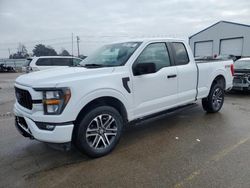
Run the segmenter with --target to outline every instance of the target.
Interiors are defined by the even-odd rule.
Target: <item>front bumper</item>
[[[233,90],[242,90],[240,91],[245,90],[250,90],[250,84],[246,83],[234,83],[233,86]]]
[[[73,123],[65,123],[65,125],[61,123],[57,125],[54,122],[55,128],[52,130],[43,130],[38,128],[35,121],[25,116],[25,113],[22,113],[22,111],[18,109],[15,104],[14,113],[17,118],[15,123],[18,130],[23,136],[32,138],[36,139],[40,141],[52,143],[62,143],[71,142],[72,138],[72,134],[74,125]],[[23,118],[23,121],[19,121],[20,118]],[[45,123],[48,124],[50,123]]]

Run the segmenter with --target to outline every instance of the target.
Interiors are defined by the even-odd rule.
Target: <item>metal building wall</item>
[[[250,26],[234,23],[229,22],[221,21],[198,33],[194,35],[189,38],[189,42],[193,53],[195,52],[194,45],[195,42],[208,41],[213,41],[213,55],[218,55],[220,52],[220,40],[224,39],[228,39],[235,38],[243,37],[243,45],[242,56],[250,56]]]

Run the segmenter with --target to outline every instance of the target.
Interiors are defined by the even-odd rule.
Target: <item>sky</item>
[[[72,32],[73,34],[73,54],[77,56],[76,40],[76,36],[80,36],[80,54],[88,55],[101,46],[110,42],[125,40],[132,38],[157,37],[170,37],[183,38],[187,40],[189,36],[221,20],[230,21],[250,25],[250,0],[244,0],[153,0],[71,0],[0,0],[0,58],[5,58],[9,56],[9,52],[12,53],[16,52],[19,43],[25,44],[30,54],[35,45],[40,43],[51,46],[59,52],[64,48],[72,53]]]

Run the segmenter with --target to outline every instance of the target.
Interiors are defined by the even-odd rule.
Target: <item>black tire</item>
[[[87,113],[80,122],[77,128],[76,137],[75,143],[78,149],[89,156],[94,158],[103,156],[111,152],[115,147],[119,141],[122,133],[123,124],[123,120],[119,112],[115,108],[108,106],[100,106],[94,108]]]
[[[209,113],[214,113],[218,112],[222,108],[224,101],[224,89],[222,85],[217,83],[215,84],[213,84],[210,90],[208,97],[202,99],[202,105],[204,110]]]

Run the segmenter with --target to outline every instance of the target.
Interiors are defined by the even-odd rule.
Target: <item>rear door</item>
[[[170,43],[173,56],[174,56],[174,60],[177,71],[178,79],[178,105],[182,105],[190,102],[195,100],[196,93],[197,77],[197,69],[196,64],[189,59],[189,56],[186,48],[184,43],[180,42],[174,42]]]
[[[134,102],[134,112],[135,118],[141,117],[167,109],[172,107],[176,104],[177,100],[177,74],[176,67],[172,66],[168,49],[165,42],[161,42],[149,44],[142,52],[134,63],[132,67],[135,67],[136,64],[143,63],[156,63],[156,72],[154,73],[139,75],[132,75],[133,88]]]

